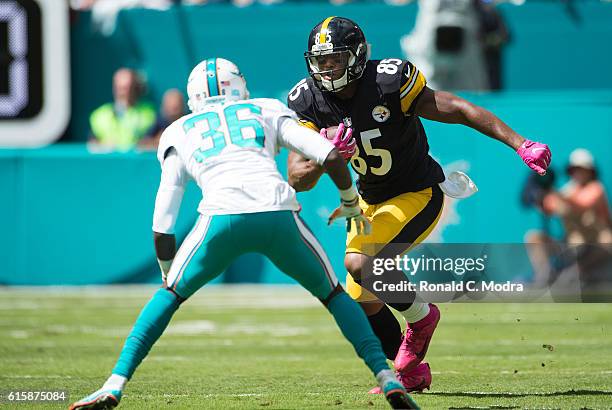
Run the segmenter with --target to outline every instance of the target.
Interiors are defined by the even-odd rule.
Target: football
[[[334,137],[336,134],[338,127],[339,126],[333,126],[331,127],[326,127],[326,131],[327,139],[331,141]]]

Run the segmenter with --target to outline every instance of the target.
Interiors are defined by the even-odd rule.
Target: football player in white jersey
[[[276,99],[250,99],[245,80],[236,65],[226,59],[212,58],[203,61],[194,68],[189,77],[187,88],[191,113],[174,122],[162,134],[158,150],[162,173],[156,200],[153,222],[155,248],[162,273],[163,285],[143,309],[128,337],[112,374],[101,389],[73,404],[70,409],[112,408],[118,405],[127,382],[167,326],[174,313],[187,298],[226,269],[235,258],[247,252],[257,252],[265,255],[280,269],[293,278],[320,300],[333,316],[342,332],[373,373],[393,408],[418,408],[388,366],[379,340],[374,334],[362,309],[346,294],[336,278],[329,261],[319,242],[298,215],[299,206],[294,191],[279,173],[273,158],[282,145],[322,165],[340,191],[341,205],[329,218],[346,217],[366,232],[370,228],[358,205],[357,193],[344,160],[331,143],[313,131],[299,125],[293,112]],[[185,186],[189,179],[194,179],[204,194],[198,208],[200,215],[194,227],[176,252],[174,228]]]

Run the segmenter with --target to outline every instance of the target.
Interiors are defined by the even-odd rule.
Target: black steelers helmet
[[[311,31],[308,42],[308,49],[304,54],[308,71],[318,87],[330,91],[340,91],[350,83],[360,78],[364,71],[368,58],[368,46],[364,34],[358,25],[350,19],[339,17],[331,16],[317,24]]]

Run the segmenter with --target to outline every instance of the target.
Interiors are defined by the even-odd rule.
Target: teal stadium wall
[[[80,14],[73,24],[72,41],[73,115],[68,137],[77,140],[86,140],[88,115],[94,108],[111,99],[111,79],[113,71],[123,65],[139,69],[146,75],[151,99],[157,103],[166,89],[173,87],[184,89],[187,76],[195,63],[209,56],[222,56],[237,62],[246,75],[252,95],[285,98],[288,90],[307,74],[303,56],[309,31],[317,22],[329,15],[343,15],[359,22],[372,46],[372,57],[377,58],[402,57],[399,39],[412,30],[417,10],[416,4],[394,7],[365,1],[341,6],[333,6],[326,3],[290,3],[271,6],[257,6],[237,8],[228,5],[186,6],[163,12],[151,10],[126,10],[120,13],[114,33],[106,37],[92,29],[90,14]],[[590,0],[575,2],[576,14],[570,14],[561,2],[530,2],[522,6],[505,5],[501,8],[514,38],[506,50],[504,69],[505,82],[509,90],[599,89],[612,87],[612,55],[609,51],[612,40],[612,5]]]
[[[41,150],[0,150],[0,176],[5,194],[0,202],[0,225],[6,228],[0,239],[3,265],[0,269],[0,285],[96,284],[158,281],[151,236],[151,218],[160,169],[152,153],[90,154],[82,144],[59,144]],[[318,19],[330,14],[345,15],[360,22],[374,46],[374,57],[400,56],[399,37],[411,30],[416,8],[363,4],[343,6],[286,4],[277,6],[236,9],[223,6],[187,7],[166,12],[129,10],[120,14],[116,32],[108,38],[92,31],[87,13],[78,17],[72,34],[73,116],[69,134],[76,141],[86,139],[88,111],[111,98],[110,81],[113,70],[125,64],[147,72],[150,97],[156,101],[166,88],[182,87],[193,61],[208,55],[221,55],[237,61],[244,71],[253,95],[282,97],[305,72],[302,54],[306,33]],[[612,39],[612,6],[588,2],[577,7],[582,22],[576,23],[556,4],[535,4],[503,7],[515,40],[508,50],[506,69],[507,92],[495,94],[462,94],[497,113],[523,135],[548,142],[553,152],[553,166],[561,175],[570,151],[579,146],[590,149],[595,155],[608,191],[612,193],[612,79],[608,72],[612,55],[605,52]],[[521,242],[526,230],[540,227],[540,215],[519,205],[519,191],[529,171],[511,150],[466,128],[425,122],[433,155],[446,167],[467,169],[481,190],[474,198],[447,204],[448,212],[433,240],[448,242]],[[344,224],[327,227],[324,220],[337,203],[337,194],[326,176],[314,191],[298,195],[303,207],[302,214],[327,250],[339,276],[343,271]],[[248,254],[216,281],[290,283],[269,262]],[[192,186],[185,197],[177,231],[180,238],[186,234],[194,220],[198,193]],[[286,153],[277,162],[284,173],[286,168]],[[526,276],[529,272],[528,266],[519,266]]]

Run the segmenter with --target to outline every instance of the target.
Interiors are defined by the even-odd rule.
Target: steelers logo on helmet
[[[336,92],[341,90],[349,84],[362,76],[368,57],[368,49],[365,37],[358,25],[348,18],[331,16],[316,25],[311,31],[308,43],[308,49],[304,54],[309,73],[319,88],[329,91]]]

